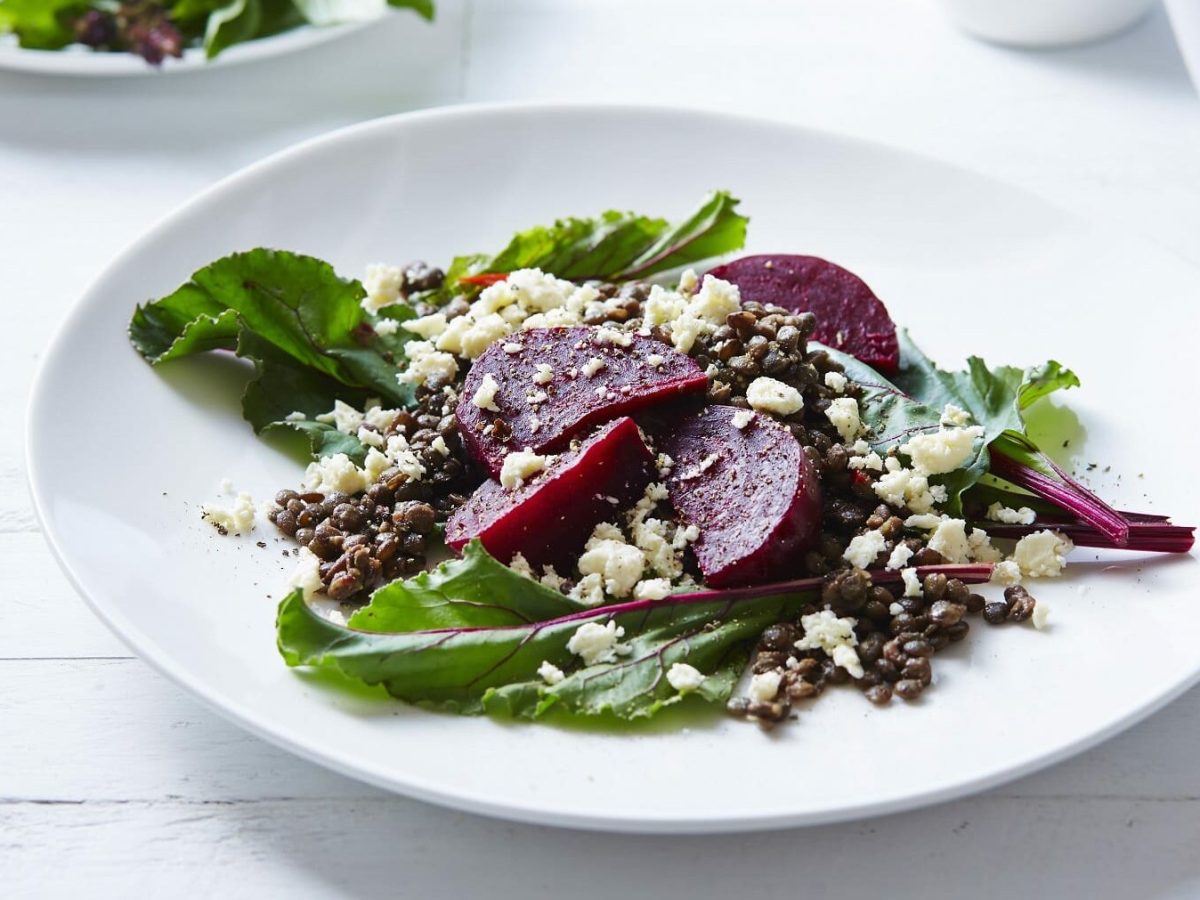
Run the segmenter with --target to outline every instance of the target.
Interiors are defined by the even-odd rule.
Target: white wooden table
[[[480,819],[391,796],[296,760],[223,722],[140,663],[93,618],[59,573],[34,522],[25,488],[21,422],[34,366],[57,321],[107,260],[165,212],[217,178],[298,139],[371,117],[444,103],[531,98],[650,101],[764,114],[914,149],[1009,179],[1081,213],[1148,235],[1200,265],[1200,108],[1161,12],[1110,44],[1056,53],[1020,54],[977,43],[949,29],[929,0],[440,0],[439,22],[432,30],[406,18],[292,58],[177,77],[86,82],[0,73],[0,416],[0,559],[6,579],[0,606],[0,888],[6,896],[268,896],[557,897],[901,896],[946,897],[1200,897],[1200,692],[1194,691],[1130,732],[1070,762],[972,799],[890,818],[768,835],[671,839],[569,833]]]

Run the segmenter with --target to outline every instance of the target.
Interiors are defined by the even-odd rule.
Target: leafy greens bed
[[[681,222],[616,211],[519,232],[498,254],[459,256],[442,270],[374,267],[365,283],[344,279],[322,260],[267,248],[235,253],[204,267],[174,293],[136,309],[129,328],[135,350],[154,365],[209,351],[232,352],[254,365],[241,405],[255,432],[297,431],[313,455],[305,491],[282,491],[269,518],[304,546],[296,587],[278,607],[278,647],[288,665],[334,669],[412,703],[463,712],[534,718],[548,711],[635,719],[690,697],[772,721],[828,684],[853,679],[876,703],[915,696],[929,683],[929,655],[966,634],[965,614],[983,611],[988,623],[1040,618],[1022,579],[1056,574],[1074,544],[1186,553],[1193,532],[1161,517],[1115,511],[1044,455],[1027,433],[1024,413],[1051,393],[1079,386],[1078,376],[1054,360],[1023,370],[970,357],[964,372],[938,369],[855,275],[813,257],[748,257],[668,288],[660,276],[738,251],[748,226],[729,193],[715,192]],[[599,485],[606,488],[568,517],[530,528],[528,510],[552,510],[557,485]],[[746,474],[788,502],[764,498],[738,509],[727,485]],[[442,532],[459,557],[413,575]],[[1006,586],[1003,600],[986,601],[965,586],[991,580]],[[753,653],[749,697],[730,701]],[[221,530],[247,531],[254,522],[212,516]],[[990,538],[1017,541],[1009,559]],[[311,602],[322,595],[348,604],[334,609]],[[632,414],[641,428],[619,427]]]

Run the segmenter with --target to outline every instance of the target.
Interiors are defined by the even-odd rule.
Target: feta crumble
[[[358,430],[364,423],[364,414],[348,404],[340,400],[335,400],[334,407],[331,411],[316,416],[315,421],[324,424],[331,424],[339,431],[346,434],[356,434]]]
[[[900,572],[905,589],[904,594],[905,597],[921,597],[923,592],[921,584],[916,568],[904,568]]]
[[[898,570],[904,568],[915,552],[904,543],[898,543],[892,551],[886,564],[886,569],[893,570]]]
[[[380,263],[367,265],[363,282],[366,295],[361,302],[361,306],[370,313],[376,314],[385,307],[399,302],[405,281],[403,268]]]
[[[769,702],[777,696],[782,679],[782,674],[777,671],[769,671],[752,675],[749,687],[749,694],[752,699],[761,702]]]
[[[986,519],[1007,524],[1020,524],[1025,525],[1032,524],[1036,519],[1036,514],[1034,510],[1028,507],[1022,507],[1018,509],[1009,508],[997,501],[992,503],[985,512]]]
[[[1011,585],[1019,584],[1022,577],[1021,569],[1017,562],[1010,560],[1005,560],[995,564],[989,582],[1006,586]]]
[[[499,389],[499,384],[491,374],[487,373],[483,377],[480,384],[472,398],[472,403],[476,408],[500,412],[499,408],[494,401]]]
[[[345,453],[339,453],[311,463],[306,468],[304,485],[310,490],[327,494],[335,492],[354,494],[367,488],[367,480],[364,471],[358,468]]]
[[[1036,601],[1031,617],[1031,621],[1036,630],[1044,630],[1048,625],[1048,621],[1050,609],[1047,605],[1040,601]]]
[[[301,589],[305,601],[309,600],[324,587],[320,574],[320,559],[306,547],[302,547],[295,567],[289,576],[288,583],[291,587]]]
[[[238,535],[251,531],[255,526],[255,506],[250,495],[244,492],[238,494],[231,506],[227,508],[217,504],[204,504],[201,508],[201,518],[222,533]]]
[[[606,367],[606,362],[604,358],[600,357],[592,357],[586,363],[582,365],[580,369],[585,376],[590,378]]]
[[[1024,537],[1017,543],[1012,558],[1018,565],[1023,575],[1031,577],[1051,577],[1059,575],[1066,563],[1066,556],[1073,548],[1072,542],[1064,536],[1052,530],[1043,530]]]
[[[553,381],[553,368],[548,364],[544,363],[536,364],[536,371],[531,380],[538,385],[545,385]]]
[[[831,371],[824,374],[824,385],[836,393],[843,393],[848,383],[846,376],[839,372]]]
[[[839,398],[830,402],[825,414],[828,419],[838,432],[844,442],[853,441],[861,431],[861,423],[857,401],[853,398]]]
[[[499,481],[504,489],[512,490],[520,487],[540,472],[544,471],[552,461],[554,457],[535,454],[529,447],[523,450],[510,452],[505,457],[502,464]]]
[[[732,425],[739,430],[743,430],[749,426],[754,417],[754,413],[748,410],[739,410],[732,416]]]
[[[705,676],[697,669],[689,664],[676,662],[667,672],[666,677],[670,686],[680,693],[684,693],[698,689],[705,680]]]
[[[418,335],[426,340],[431,340],[443,334],[447,328],[447,317],[441,313],[436,313],[430,315],[406,321],[401,324],[405,330]]]
[[[843,558],[859,569],[865,569],[873,563],[880,553],[886,549],[886,539],[880,530],[874,529],[856,536],[852,539],[843,554]]]
[[[948,563],[968,563],[971,559],[971,545],[965,529],[965,521],[961,519],[949,518],[943,518],[928,539],[927,546],[942,555]]]
[[[562,682],[565,678],[564,672],[558,667],[547,660],[544,660],[539,667],[536,674],[548,685],[552,686]]]
[[[900,451],[909,456],[916,470],[925,475],[945,474],[959,469],[971,456],[977,439],[983,435],[983,429],[979,425],[966,428],[944,428],[936,432],[916,435],[900,447]]]
[[[651,354],[646,357],[646,363],[653,368],[657,368],[665,363],[665,358],[660,354]]]
[[[771,413],[782,416],[792,415],[803,408],[803,396],[793,387],[775,379],[763,376],[752,381],[746,390],[746,399],[754,410]]]
[[[671,593],[671,581],[666,578],[654,578],[638,582],[633,591],[633,598],[640,600],[654,600],[663,599]]]
[[[625,632],[624,628],[617,626],[616,621],[610,620],[604,625],[595,622],[586,622],[578,628],[567,643],[567,650],[580,657],[587,666],[607,662],[614,662],[617,655],[622,649],[618,642]]]
[[[427,341],[409,341],[404,346],[404,352],[409,364],[397,375],[397,379],[401,384],[408,383],[421,385],[431,381],[450,382],[458,375],[458,363],[451,354],[436,350],[433,344]]]
[[[646,560],[642,550],[625,542],[619,530],[604,522],[594,532],[578,562],[579,571],[585,575],[601,575],[605,592],[616,599],[629,596],[641,579]]]
[[[858,642],[854,630],[858,620],[851,618],[840,618],[829,609],[802,616],[800,622],[805,634],[793,645],[800,650],[820,649],[829,654],[834,663],[844,669],[855,678],[863,678],[864,672],[855,648]]]

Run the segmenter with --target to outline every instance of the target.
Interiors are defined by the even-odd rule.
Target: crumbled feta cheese
[[[510,452],[505,457],[502,464],[499,481],[505,489],[512,490],[520,487],[533,477],[547,468],[555,457],[534,454],[529,447],[523,450]]]
[[[705,676],[697,669],[689,664],[675,662],[667,672],[666,677],[670,686],[680,693],[697,690],[705,680]]]
[[[894,617],[900,615],[905,612],[905,608],[898,602],[892,602],[888,608],[888,614]]]
[[[565,674],[561,669],[547,660],[544,660],[538,668],[537,673],[547,685],[553,686],[561,682],[565,679]]]
[[[548,399],[548,395],[542,391],[536,391],[526,395],[526,401],[528,405],[535,407],[543,403]]]
[[[583,575],[597,574],[603,576],[605,592],[611,596],[621,598],[628,596],[640,580],[645,566],[645,556],[638,547],[626,543],[618,530],[616,539],[611,537],[589,540],[586,551],[579,557],[578,569]]]
[[[665,363],[665,357],[660,354],[655,353],[653,354],[649,354],[646,358],[646,363],[653,368],[657,368]]]
[[[674,460],[669,455],[662,453],[658,453],[656,460],[656,465],[659,475],[664,478],[668,476],[674,464]]]
[[[364,414],[348,404],[340,400],[335,400],[333,411],[315,416],[315,421],[324,424],[332,424],[339,431],[346,434],[356,434],[364,422]]]
[[[968,542],[970,550],[971,561],[986,563],[994,563],[1000,561],[1003,557],[1000,551],[991,544],[989,534],[978,528],[972,528],[968,536]]]
[[[699,284],[699,278],[695,270],[688,268],[681,273],[678,289],[681,294],[694,294]]]
[[[771,413],[782,416],[792,415],[803,408],[803,396],[793,387],[775,379],[763,376],[753,380],[747,388],[746,399],[754,410]]]
[[[727,316],[740,310],[741,304],[739,289],[736,285],[710,275],[705,275],[700,289],[688,303],[687,312],[696,318],[716,328],[724,324]]]
[[[385,409],[380,406],[374,406],[367,409],[364,414],[364,420],[363,424],[380,431],[385,431],[392,424],[399,413],[399,410],[393,409]]]
[[[683,312],[687,305],[687,299],[679,293],[665,289],[658,285],[653,285],[649,295],[643,306],[643,320],[647,326],[660,326],[672,324]]]
[[[943,518],[928,539],[928,547],[942,555],[948,563],[968,563],[971,558],[971,546],[965,528],[965,521],[961,519],[949,518]]]
[[[1059,575],[1066,563],[1066,556],[1073,548],[1072,542],[1064,536],[1052,530],[1043,530],[1023,537],[1016,545],[1013,556],[1023,575],[1031,577],[1050,577]]]
[[[904,543],[898,543],[892,551],[886,564],[886,569],[893,570],[898,570],[904,568],[915,552]]]
[[[427,340],[440,336],[446,330],[447,324],[446,316],[440,312],[430,315],[406,321],[402,323],[396,320],[383,320],[378,323],[375,330],[381,334],[394,334],[401,325],[407,331],[414,333]],[[383,330],[386,324],[387,330]]]
[[[916,568],[903,568],[900,573],[905,587],[904,597],[918,597],[922,596],[922,588]]]
[[[215,504],[203,504],[201,508],[201,518],[222,533],[238,535],[254,530],[256,513],[252,497],[246,493],[239,493],[229,508]]]
[[[365,477],[370,484],[379,480],[382,473],[391,467],[391,459],[377,448],[371,447],[365,457],[363,469]]]
[[[306,601],[325,587],[320,575],[320,559],[306,547],[301,547],[296,566],[290,574],[288,580],[289,587],[300,588]]]
[[[794,645],[798,650],[809,650],[820,649],[829,654],[835,664],[843,668],[855,678],[863,678],[864,671],[856,651],[853,649],[858,643],[854,630],[858,620],[851,618],[840,618],[829,609],[803,616],[800,621],[805,633]]]
[[[603,626],[597,622],[587,622],[580,626],[574,633],[567,644],[567,651],[580,656],[586,666],[606,662],[614,662],[621,649],[618,643],[619,639],[624,636],[624,628],[617,626],[616,621],[610,620]]]
[[[590,574],[580,579],[569,594],[570,597],[585,606],[597,606],[605,602],[602,576],[598,574]]]
[[[399,302],[405,281],[404,270],[399,267],[378,263],[367,266],[363,282],[366,295],[361,302],[363,309],[376,315],[382,308]]]
[[[606,362],[604,358],[600,357],[593,357],[579,368],[586,377],[592,377],[598,372],[606,367]]]
[[[385,438],[380,432],[364,427],[360,427],[356,435],[359,442],[368,447],[382,448],[385,444]]]
[[[858,404],[854,398],[839,398],[832,401],[826,410],[825,415],[838,432],[844,442],[853,441],[861,431],[861,425]]]
[[[1048,606],[1040,601],[1036,601],[1031,617],[1031,621],[1036,630],[1043,630],[1047,627],[1050,610]]]
[[[916,471],[926,475],[946,474],[960,468],[972,455],[976,439],[982,436],[983,430],[979,425],[966,428],[943,428],[937,432],[914,435],[899,450],[909,456]]]
[[[514,572],[527,578],[534,579],[535,575],[532,567],[526,558],[522,553],[518,552],[509,560],[508,567]]]
[[[944,426],[959,427],[966,427],[971,421],[971,415],[966,411],[954,404],[947,404],[944,408],[940,418],[940,424]]]
[[[449,456],[451,452],[443,437],[439,434],[431,443],[430,445],[432,449],[444,456]]]
[[[478,320],[468,329],[463,333],[459,339],[461,355],[469,359],[474,359],[480,355],[493,343],[511,333],[512,327],[504,318],[496,314],[489,314]]]
[[[870,452],[871,448],[867,441],[860,439],[855,441],[853,445],[851,445],[852,452],[856,455],[863,456]]]
[[[831,371],[824,374],[824,385],[836,393],[843,393],[847,385],[848,381],[845,375],[836,371]]]
[[[339,453],[309,464],[305,474],[305,486],[310,490],[328,494],[334,492],[354,494],[367,488],[367,481],[364,471],[358,468],[345,453]]]
[[[991,583],[1006,585],[1012,585],[1020,583],[1022,576],[1020,566],[1014,560],[1004,560],[995,564],[990,579]]]
[[[548,364],[544,363],[540,363],[535,365],[536,371],[532,379],[535,384],[540,385],[545,385],[553,381],[553,368]]]
[[[873,563],[879,554],[886,549],[886,539],[880,530],[874,529],[853,537],[843,554],[843,558],[859,569],[865,569]]]
[[[633,591],[633,599],[644,600],[654,600],[663,599],[671,593],[671,581],[666,578],[654,578],[638,582]]]
[[[289,413],[284,417],[284,421],[289,422],[301,422],[307,420],[307,416],[305,413],[298,411],[294,411]]]
[[[1025,525],[1032,524],[1036,519],[1036,514],[1034,510],[1028,507],[1022,507],[1018,509],[1009,508],[997,501],[992,503],[988,508],[985,514],[987,519],[1006,524],[1020,524]]]
[[[629,332],[621,331],[611,327],[605,326],[597,329],[593,335],[593,341],[598,344],[604,344],[622,347],[627,347],[631,345],[632,341],[632,336]]]
[[[472,398],[472,403],[476,408],[500,412],[499,408],[494,401],[499,389],[499,384],[491,374],[487,373],[483,377],[477,389]]]
[[[735,428],[739,430],[744,430],[753,421],[754,413],[748,410],[739,410],[732,416],[732,423]]]
[[[782,679],[782,674],[777,671],[769,671],[753,675],[749,687],[749,694],[752,699],[761,702],[769,702],[777,696]]]
[[[851,456],[848,461],[848,467],[852,470],[867,469],[882,473],[884,470],[884,463],[882,457],[877,453],[873,451],[863,456]]]
[[[697,338],[706,331],[706,324],[703,320],[685,314],[674,320],[671,325],[671,333],[672,345],[681,353],[689,353]]]
[[[506,342],[502,348],[505,353],[511,355],[518,354],[524,349],[522,344],[514,342]]]
[[[935,504],[943,502],[947,499],[946,488],[941,485],[931,485],[925,475],[910,468],[902,467],[892,456],[885,459],[885,473],[873,484],[873,489],[877,496],[886,503],[895,507],[905,507],[918,514],[931,512]]]
[[[404,353],[408,360],[408,364],[405,369],[397,375],[397,380],[403,383],[424,384],[431,380],[450,382],[458,375],[458,363],[451,354],[435,350],[434,345],[427,341],[409,341],[404,346]]]
[[[904,522],[906,527],[923,530],[933,530],[939,525],[943,518],[940,514],[929,513],[910,515]]]

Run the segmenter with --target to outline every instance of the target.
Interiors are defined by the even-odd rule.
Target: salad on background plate
[[[370,21],[383,15],[389,7],[412,9],[428,21],[434,17],[434,0],[0,0],[0,37],[11,34],[20,48],[38,51],[85,49],[105,53],[134,54],[156,68],[169,59],[179,59],[191,48],[201,50],[209,61],[231,47],[306,27],[325,27]]]
[[[336,671],[424,707],[505,717],[598,716],[614,726],[680,702],[710,704],[771,726],[832,685],[852,684],[877,706],[919,697],[933,682],[931,657],[968,634],[972,624],[1046,626],[1050,607],[1034,597],[1038,580],[1058,576],[1075,546],[1178,553],[1191,550],[1194,530],[1159,516],[1116,510],[1066,472],[1031,438],[1025,419],[1036,405],[1042,418],[1067,414],[1046,397],[1080,384],[1073,371],[1052,360],[1021,368],[969,357],[964,371],[945,371],[928,358],[860,277],[825,259],[789,253],[728,258],[743,247],[748,223],[731,194],[716,191],[682,222],[617,211],[521,231],[499,253],[458,256],[444,270],[424,263],[372,265],[360,283],[312,256],[259,248],[213,261],[171,295],[138,307],[129,326],[133,346],[154,366],[201,352],[235,353],[254,368],[242,398],[243,415],[259,435],[300,439],[311,459],[302,477],[260,507],[248,494],[205,506],[201,515],[223,536],[273,528],[294,545],[293,589],[278,606],[277,645],[287,665]]]

